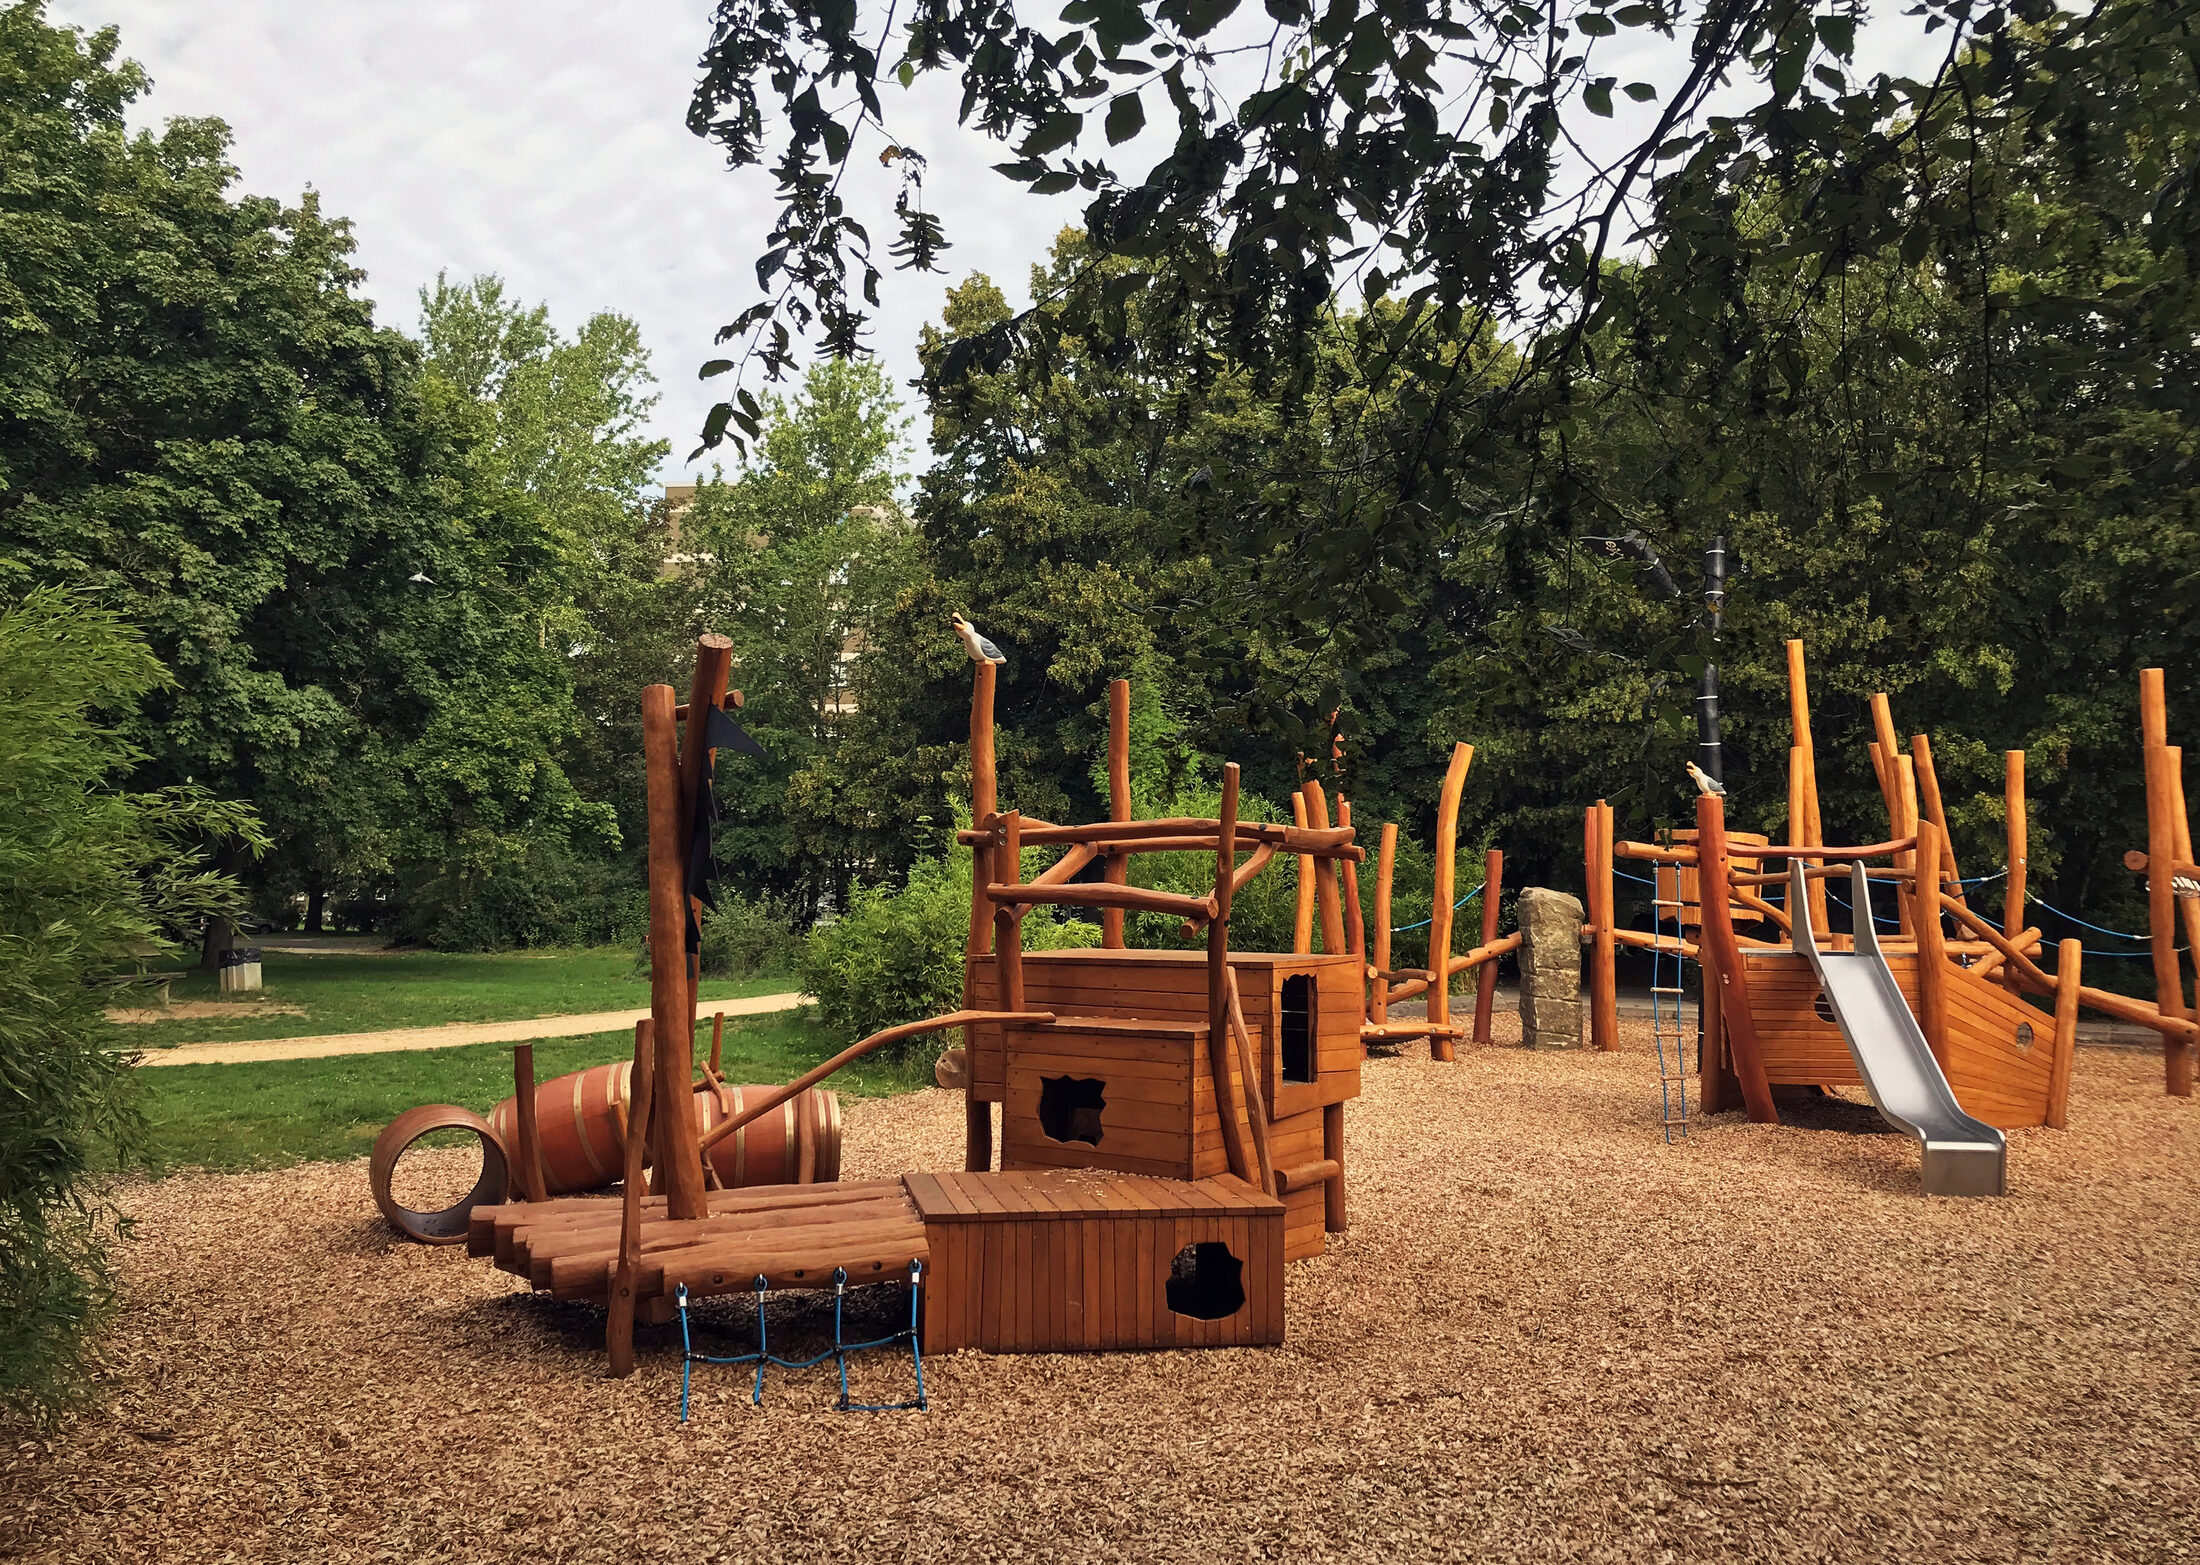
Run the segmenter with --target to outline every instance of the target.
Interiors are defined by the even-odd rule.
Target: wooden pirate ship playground
[[[1109,820],[1073,825],[1028,818],[997,798],[992,645],[959,622],[975,668],[970,722],[972,897],[960,1008],[873,1034],[782,1087],[724,1082],[717,1031],[704,1061],[693,1056],[697,918],[710,896],[715,752],[744,747],[724,638],[702,637],[689,701],[658,685],[642,695],[649,815],[652,1017],[637,1026],[634,1057],[537,1086],[527,1046],[515,1049],[515,1095],[485,1119],[443,1104],[401,1115],[377,1144],[371,1177],[382,1210],[412,1238],[467,1246],[550,1297],[602,1306],[612,1371],[632,1370],[636,1321],[687,1323],[686,1305],[716,1295],[754,1298],[757,1350],[720,1361],[757,1367],[840,1360],[860,1347],[1031,1352],[1274,1344],[1284,1339],[1287,1263],[1318,1255],[1347,1222],[1347,1113],[1369,1051],[1423,1038],[1437,1062],[1490,1039],[1496,966],[1525,936],[1498,933],[1503,854],[1488,853],[1483,886],[1455,895],[1456,820],[1473,749],[1455,746],[1438,802],[1427,965],[1393,970],[1392,886],[1398,827],[1381,828],[1371,930],[1363,925],[1351,804],[1309,780],[1294,794],[1291,825],[1238,819],[1238,768],[1226,766],[1215,818],[1133,819],[1128,756],[1128,685],[1110,686]],[[1927,739],[1900,751],[1885,697],[1874,697],[1873,763],[1888,811],[1888,840],[1854,847],[1824,842],[1800,644],[1790,644],[1792,722],[1786,843],[1729,829],[1717,791],[1698,798],[1695,829],[1618,842],[1602,800],[1584,814],[1585,911],[1558,932],[1574,963],[1586,949],[1588,1046],[1617,1048],[1616,953],[1649,951],[1667,1140],[1686,1134],[1692,1076],[1696,1110],[1777,1122],[1798,1096],[1861,1085],[1886,1119],[1918,1140],[1925,1192],[1989,1196],[2005,1189],[2005,1130],[2065,1124],[2079,1010],[2087,1007],[2161,1035],[2168,1091],[2189,1097],[2199,1028],[2185,1004],[2177,932],[2200,936],[2200,883],[2156,670],[2141,679],[2149,845],[2129,861],[2147,877],[2158,996],[2153,1004],[2083,986],[2075,940],[2044,970],[2042,932],[2026,923],[2023,756],[2010,753],[2002,918],[1987,917],[1956,867]],[[842,1182],[835,1071],[904,1039],[952,1031],[965,1107],[964,1168]],[[390,1197],[390,1168],[420,1134],[469,1128],[484,1146],[483,1175],[465,1201],[441,1213],[407,1212]],[[1231,950],[1234,899],[1281,858],[1298,869],[1292,951]],[[833,1347],[809,1361],[775,1356],[765,1330],[769,1295],[787,1289],[832,1291]],[[909,1326],[869,1344],[846,1342],[838,1299],[873,1283],[909,1288]],[[1041,905],[1096,912],[1098,946],[1024,953],[1021,925]],[[1211,857],[1211,887],[1194,895],[1131,885],[1130,860],[1151,852]],[[1128,913],[1175,919],[1204,949],[1131,949],[1124,941]],[[1649,870],[1650,928],[1621,927],[1614,884],[1621,861]],[[1479,942],[1455,954],[1455,917],[1481,895]],[[1472,1021],[1451,1016],[1451,982],[1475,978]],[[1059,855],[1026,881],[1024,851]],[[1425,996],[1426,1016],[1393,1017],[1391,1007]],[[1828,916],[1845,893],[1849,928]]]

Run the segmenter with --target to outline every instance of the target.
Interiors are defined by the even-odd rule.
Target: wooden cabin
[[[1003,1169],[1094,1169],[1182,1180],[1204,1180],[1228,1172],[1208,1045],[1207,959],[1204,952],[1098,948],[1023,954],[1025,1003],[1056,1018],[1045,1025],[1006,1024],[973,1028],[967,1056],[972,1096],[1001,1104]],[[1325,1245],[1324,1111],[1359,1096],[1364,997],[1360,961],[1350,955],[1229,953],[1237,982],[1258,1068],[1272,1162],[1285,1176],[1285,1258],[1320,1255]],[[986,958],[972,960],[969,975],[976,1009],[993,1009],[998,969]],[[1249,1102],[1233,1063],[1231,1101]]]

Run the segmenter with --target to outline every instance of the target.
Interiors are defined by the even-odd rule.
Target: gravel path
[[[1659,1144],[1646,1032],[1630,1027],[1630,1051],[1610,1056],[1483,1050],[1448,1068],[1415,1056],[1371,1062],[1349,1121],[1352,1233],[1292,1270],[1283,1349],[1022,1359],[959,1355],[926,1364],[930,1414],[833,1415],[830,1372],[773,1376],[759,1413],[738,1370],[702,1370],[693,1423],[675,1423],[679,1367],[666,1332],[643,1332],[642,1370],[626,1383],[603,1380],[595,1312],[534,1298],[480,1260],[392,1242],[368,1206],[363,1163],[171,1180],[127,1192],[141,1235],[127,1253],[132,1305],[112,1346],[109,1405],[46,1440],[19,1436],[0,1458],[0,1556],[39,1560],[1052,1561],[1547,1559],[2167,1560],[2191,1555],[2200,1507],[2200,1104],[2165,1099],[2158,1060],[2113,1050],[2080,1052],[2070,1131],[2015,1134],[2006,1200],[1924,1201],[1913,1146],[1900,1136],[1715,1120],[1678,1149]],[[846,1105],[850,1175],[953,1166],[961,1148],[959,1101],[930,1093]],[[880,1358],[860,1368],[858,1395],[902,1395],[909,1368]],[[816,1311],[774,1309],[774,1345],[797,1346]],[[1869,1111],[1835,1103],[1815,1118],[1863,1125]],[[869,1320],[891,1317],[894,1291],[880,1289]]]
[[[647,1007],[622,1010],[489,1023],[450,1023],[432,1027],[300,1037],[257,1041],[195,1043],[147,1050],[138,1063],[147,1067],[261,1062],[434,1049],[559,1037],[578,1037],[626,1029],[652,1014]],[[748,998],[698,1001],[695,1012],[699,1021],[719,1012],[735,1017],[793,1010],[803,1003],[804,997],[792,992]]]

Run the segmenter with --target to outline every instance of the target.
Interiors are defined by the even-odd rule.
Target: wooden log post
[[[1379,1026],[1387,1022],[1390,981],[1387,975],[1392,967],[1392,917],[1391,902],[1394,879],[1395,856],[1399,830],[1397,823],[1385,823],[1380,837],[1377,874],[1375,951],[1367,1016],[1370,1022]]]
[[[1341,954],[1347,949],[1340,894],[1334,871],[1327,862],[1318,865],[1314,883],[1324,954]],[[1331,824],[1326,796],[1318,781],[1309,780],[1304,787],[1309,825],[1318,830],[1327,830]]]
[[[515,1117],[517,1140],[515,1171],[526,1201],[539,1203],[547,1200],[547,1181],[543,1165],[538,1120],[532,1043],[521,1043],[514,1046]]]
[[[1232,1048],[1229,1027],[1228,927],[1235,870],[1235,830],[1239,791],[1239,769],[1235,762],[1226,764],[1218,823],[1217,866],[1213,899],[1214,913],[1209,922],[1207,936],[1209,1063],[1229,1171],[1237,1178],[1250,1182],[1258,1178],[1238,1123],[1240,1095],[1232,1091]]]
[[[704,1216],[706,1200],[696,1120],[688,1105],[688,1087],[693,1075],[693,1008],[685,943],[689,901],[685,892],[686,844],[679,831],[680,778],[673,688],[654,684],[643,691],[642,704],[649,833],[648,849],[654,1074],[658,1086],[650,1138],[657,1157],[653,1171],[654,1189],[667,1197],[669,1216],[678,1221]]]
[[[1790,842],[1800,846],[1824,846],[1817,781],[1814,742],[1811,731],[1803,641],[1797,639],[1786,643],[1792,736],[1791,744],[1801,750],[1800,760],[1802,819],[1791,823]],[[1809,890],[1812,927],[1836,949],[1839,943],[1828,936],[1828,912],[1827,889],[1823,881],[1812,881]]]
[[[2182,769],[2182,748],[2169,745],[2167,752],[2170,758],[2169,766],[2171,817],[2173,848],[2178,863],[2189,865],[2195,863]],[[2200,973],[2200,900],[2181,896],[2174,901],[2183,924],[2188,962]],[[2188,1004],[2188,1016],[2192,1009]]]
[[[606,1336],[610,1375],[619,1379],[631,1373],[635,1367],[633,1338],[636,1281],[640,1263],[644,1167],[648,1138],[647,1124],[657,1104],[654,1082],[655,1047],[653,1020],[637,1022],[634,1061],[630,1082],[627,1130],[625,1137],[620,1235],[615,1269],[609,1292]]]
[[[1502,851],[1492,847],[1486,854],[1481,914],[1481,945],[1487,947],[1495,943],[1499,926],[1504,858]],[[1482,964],[1477,975],[1477,993],[1472,1038],[1477,1047],[1492,1046],[1495,995],[1498,973],[1498,960],[1492,957]]]
[[[997,671],[995,664],[975,664],[969,739],[973,827],[982,832],[990,829],[997,810],[997,781],[994,738],[994,705]],[[973,847],[973,882],[962,1007],[974,1009],[976,965],[991,951],[993,914],[984,888],[993,880],[993,853],[982,841]],[[992,1104],[978,1096],[976,1078],[977,1028],[964,1027],[966,1118],[965,1171],[990,1172],[994,1156]]]
[[[2005,792],[2006,868],[2003,892],[2003,931],[2013,941],[2025,928],[2028,852],[2028,816],[2025,793],[2025,752],[2021,750],[2005,751]],[[2005,971],[2004,982],[2011,995],[2019,992],[2014,971]]]
[[[1616,991],[1616,905],[1614,867],[1614,812],[1606,801],[1599,799],[1593,807],[1590,849],[1592,857],[1591,916],[1594,931],[1591,955],[1591,996],[1590,1039],[1592,1048],[1609,1053],[1619,1048]]]
[[[1697,835],[1703,942],[1714,958],[1714,967],[1706,970],[1707,989],[1715,977],[1734,1074],[1752,1122],[1778,1123],[1749,998],[1747,979],[1732,921],[1731,867],[1721,799],[1705,794],[1697,799]]]
[[[1893,866],[1906,877],[1898,883],[1897,907],[1902,920],[1900,927],[1902,933],[1914,936],[1919,916],[1919,893],[1937,882],[1937,863],[1925,873],[1919,873],[1920,856],[1914,842],[1912,846],[1894,855]],[[1920,821],[1914,764],[1910,755],[1900,754],[1893,757],[1889,768],[1895,782],[1901,812],[1898,836],[1915,839]]]
[[[2174,813],[2171,796],[2177,784],[2166,739],[2166,704],[2163,669],[2141,670],[2141,716],[2147,819],[2147,881],[2151,954],[2156,987],[2156,1009],[2164,1018],[2187,1020],[2181,960],[2176,950],[2176,911],[2170,871],[2176,859]],[[2193,1095],[2194,1047],[2188,1039],[2164,1033],[2165,1090],[2170,1096],[2187,1097]]]
[[[725,1013],[720,1011],[713,1014],[711,1045],[709,1059],[710,1072],[715,1077],[722,1071],[722,1049],[725,1021]]]
[[[1471,744],[1455,743],[1441,790],[1437,815],[1432,910],[1429,934],[1427,1017],[1432,1026],[1448,1027],[1450,1022],[1450,959],[1452,954],[1456,893],[1457,822],[1463,788],[1474,754]],[[1438,1061],[1453,1061],[1457,1055],[1452,1039],[1447,1034],[1431,1033],[1431,1058]]]
[[[1132,800],[1129,761],[1129,709],[1130,687],[1128,680],[1116,678],[1109,685],[1109,733],[1108,770],[1111,822],[1129,822],[1132,818]],[[1125,947],[1124,913],[1122,909],[1102,909],[1101,920],[1103,948],[1118,949]],[[1104,866],[1104,881],[1112,885],[1127,885],[1129,854],[1111,851]]]
[[[1699,948],[1699,968],[1702,984],[1699,1013],[1700,1033],[1698,1067],[1699,1112],[1709,1115],[1745,1106],[1739,1079],[1732,1067],[1724,1020],[1724,987],[1717,976],[1716,957],[1707,938]]]
[[[1297,860],[1296,903],[1294,919],[1294,955],[1312,955],[1312,935],[1315,910],[1315,887],[1316,861],[1311,855],[1301,854]],[[1295,825],[1302,830],[1308,828],[1310,819],[1303,787],[1293,793],[1293,816]]]
[[[1344,1232],[1347,1226],[1346,1196],[1344,1180],[1344,1106],[1341,1102],[1324,1105],[1322,1113],[1323,1158],[1337,1169],[1326,1179],[1324,1187],[1324,1224],[1326,1232]]]
[[[1917,822],[1916,877],[1913,892],[1913,925],[1917,939],[1918,1020],[1933,1055],[1945,1073],[1949,1063],[1948,978],[1938,885],[1941,862],[1939,829],[1930,819]]]
[[[1016,905],[1007,901],[994,900],[994,952],[1000,1008],[1006,1011],[1021,1011],[1024,1006],[1024,982],[1021,962],[1020,915]],[[1021,812],[1010,811],[1001,816],[1002,841],[996,855],[996,872],[1001,878],[993,883],[996,888],[1014,887],[1020,883]]]
[[[1944,882],[1943,892],[1958,902],[1967,904],[1959,869],[1953,852],[1952,839],[1934,764],[1928,736],[1921,733],[1913,736],[1911,743],[1913,772],[1916,780],[1920,813],[1935,824],[1940,840],[1939,878]]]
[[[1366,958],[1364,915],[1359,896],[1356,863],[1349,859],[1336,860],[1344,913],[1346,949],[1360,961],[1364,970]],[[1352,824],[1350,802],[1340,794],[1338,801],[1338,827],[1348,830]]]
[[[1265,1195],[1280,1195],[1269,1139],[1269,1118],[1259,1064],[1243,1014],[1241,998],[1235,975],[1225,964],[1230,1028],[1244,1094],[1247,1123],[1251,1134],[1259,1185]]]
[[[2045,1123],[2049,1128],[2067,1129],[2069,1092],[2076,1045],[2076,1031],[2081,989],[2082,941],[2068,938],[2059,944],[2055,979],[2053,1052]]]

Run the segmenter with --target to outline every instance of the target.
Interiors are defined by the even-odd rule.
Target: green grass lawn
[[[476,955],[423,952],[339,954],[269,952],[263,961],[264,988],[256,1002],[240,996],[236,1014],[114,1025],[115,1040],[144,1049],[188,1042],[258,1040],[472,1022],[502,1021],[643,1007],[649,1004],[649,985],[631,947]],[[704,1001],[792,991],[799,980],[780,975],[740,981],[705,980],[700,989]],[[223,1002],[216,974],[194,971],[179,974],[169,990],[172,1002]],[[300,1007],[303,1014],[268,1014],[260,1002]]]
[[[383,1127],[400,1112],[423,1103],[454,1103],[484,1113],[512,1091],[511,1045],[495,1045],[266,1063],[164,1067],[137,1072],[156,1168],[265,1169],[307,1161],[364,1156]],[[727,1023],[722,1061],[727,1081],[774,1085],[792,1079],[852,1041],[827,1028],[809,1009]],[[858,1062],[830,1079],[827,1086],[847,1097],[880,1097],[930,1084],[931,1052],[922,1048],[898,1064],[877,1057]],[[538,1081],[604,1062],[631,1057],[631,1031],[537,1041],[534,1061]],[[699,1028],[697,1056],[707,1057],[710,1030]]]

